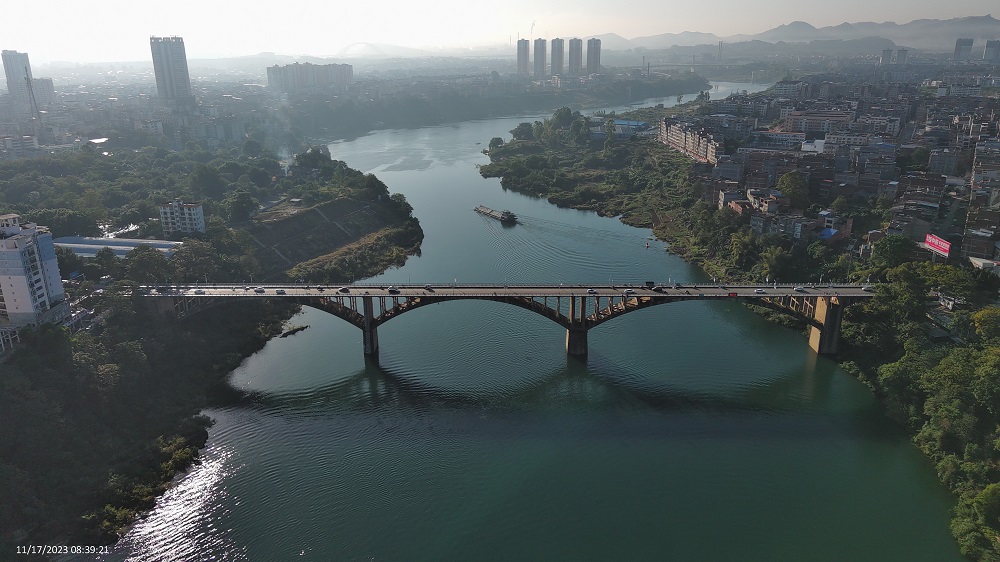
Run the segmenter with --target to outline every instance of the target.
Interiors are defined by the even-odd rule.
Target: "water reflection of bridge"
[[[812,349],[821,354],[836,353],[844,308],[852,303],[875,296],[870,287],[859,285],[685,285],[607,286],[455,284],[447,285],[353,285],[344,287],[287,284],[252,287],[224,285],[172,285],[139,287],[140,295],[152,301],[161,312],[185,316],[211,305],[239,300],[263,298],[287,300],[326,311],[362,329],[365,355],[378,355],[378,327],[395,317],[426,305],[456,300],[483,300],[500,302],[526,309],[550,319],[566,329],[566,347],[568,355],[587,356],[587,333],[589,329],[630,312],[658,305],[695,300],[737,300],[749,302],[803,319],[811,325],[809,342]]]

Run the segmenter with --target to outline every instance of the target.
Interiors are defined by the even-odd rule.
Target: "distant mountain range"
[[[903,24],[892,22],[857,22],[817,28],[806,22],[796,21],[753,35],[718,36],[711,33],[694,32],[670,33],[627,39],[615,34],[597,35],[602,41],[602,49],[623,50],[642,48],[649,49],[665,49],[675,46],[689,46],[715,44],[721,41],[728,43],[759,41],[771,43],[805,43],[815,41],[847,41],[874,38],[885,39],[897,45],[932,52],[949,52],[953,50],[956,38],[969,37],[975,39],[973,50],[982,49],[987,39],[1000,39],[1000,21],[990,15],[955,18],[946,20],[922,19]]]

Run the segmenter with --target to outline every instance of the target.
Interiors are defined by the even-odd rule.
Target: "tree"
[[[264,154],[266,151],[263,145],[255,139],[247,139],[244,143],[242,149],[243,154],[251,158],[255,158]]]
[[[873,247],[872,252],[871,262],[873,266],[881,268],[893,268],[907,262],[915,246],[914,242],[902,236],[896,235],[890,235],[876,242]]]
[[[562,107],[553,112],[552,123],[553,128],[559,129],[568,128],[574,119],[573,112],[567,107]]]
[[[121,262],[117,255],[110,247],[104,247],[97,251],[93,260],[93,264],[97,270],[98,277],[106,275],[116,278],[120,275],[122,268]]]
[[[785,250],[777,246],[769,246],[762,251],[760,255],[762,271],[767,279],[776,280],[780,277],[784,277],[786,272],[786,268],[790,258],[790,254]]]
[[[524,122],[517,125],[514,129],[510,131],[514,140],[533,140],[533,127],[531,123]]]
[[[1000,307],[996,306],[988,306],[976,312],[972,316],[972,322],[978,335],[985,340],[995,339],[1000,337]]]
[[[125,258],[126,277],[138,283],[148,284],[166,280],[172,278],[175,274],[174,269],[163,253],[148,245],[140,245],[128,253]]]
[[[68,279],[75,273],[82,272],[84,265],[83,260],[72,251],[60,246],[55,247],[59,272],[63,278]]]
[[[223,203],[223,208],[225,209],[230,222],[239,223],[243,222],[250,218],[251,214],[258,210],[260,206],[259,201],[247,191],[243,189],[238,189],[229,193]]]
[[[30,218],[33,222],[48,227],[55,238],[67,236],[100,236],[100,230],[96,222],[89,216],[79,211],[62,208],[56,209],[41,209],[30,212]]]
[[[503,138],[499,137],[493,137],[489,143],[489,150],[493,150],[502,146],[503,146],[504,142]]]
[[[194,193],[199,196],[206,196],[218,199],[223,196],[228,184],[217,169],[203,164],[197,164],[190,175],[190,181],[191,187]]]
[[[808,187],[802,175],[793,171],[783,175],[777,182],[776,189],[789,199],[792,208],[801,209],[806,209],[809,205],[809,196]]]
[[[195,282],[214,278],[218,267],[219,256],[210,243],[201,240],[191,239],[186,239],[183,244],[174,254],[171,261],[181,282]]]
[[[835,214],[839,215],[843,215],[847,213],[850,209],[850,204],[846,197],[840,195],[834,200],[831,205],[831,209]]]

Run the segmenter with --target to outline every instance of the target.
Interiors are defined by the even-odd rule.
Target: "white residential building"
[[[51,234],[46,228],[30,223],[21,224],[18,214],[0,215],[0,327],[60,322],[68,316],[69,310],[58,267],[55,249]]]
[[[185,203],[178,199],[171,202],[159,204],[161,226],[165,236],[178,232],[183,233],[205,232],[206,230],[203,207],[200,203]]]

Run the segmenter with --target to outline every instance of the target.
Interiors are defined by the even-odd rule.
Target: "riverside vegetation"
[[[692,174],[693,162],[654,140],[590,139],[591,120],[564,107],[545,120],[521,124],[512,131],[513,140],[491,139],[488,151],[491,162],[480,169],[484,177],[500,177],[503,188],[546,199],[557,205],[596,211],[635,226],[651,228],[676,252],[720,279],[758,281],[769,279],[824,279],[880,280],[875,299],[848,307],[843,326],[840,359],[844,368],[870,387],[890,417],[910,430],[914,442],[935,465],[939,478],[958,497],[950,527],[963,555],[975,560],[1000,561],[1000,307],[996,302],[1000,281],[995,275],[963,267],[908,261],[914,244],[903,237],[889,236],[874,247],[874,255],[865,263],[853,263],[843,245],[798,241],[774,235],[755,236],[746,221],[729,208],[720,209],[704,197],[704,190]],[[927,314],[937,303],[931,290],[939,290],[967,302],[970,309],[952,315],[951,339],[931,338]],[[879,228],[889,202],[861,208],[840,200],[826,203],[855,220],[855,229]],[[788,175],[778,186],[796,194],[808,215],[824,208],[812,202],[799,177]]]
[[[330,282],[372,275],[399,264],[418,249],[423,234],[403,195],[390,195],[384,183],[332,159],[326,147],[314,147],[294,158],[286,178],[281,165],[255,142],[213,152],[191,143],[179,153],[156,147],[139,147],[115,138],[98,151],[91,145],[76,153],[0,164],[0,214],[14,212],[26,220],[49,226],[55,236],[100,234],[102,226],[115,231],[133,225],[132,237],[158,236],[157,203],[177,198],[202,202],[207,219],[207,232],[183,238],[184,245],[169,258],[148,246],[140,246],[120,260],[107,248],[89,261],[57,248],[61,273],[82,272],[91,281],[108,275],[118,281],[98,292],[92,281],[71,284],[67,291],[104,319],[89,330],[71,334],[66,329],[49,326],[22,330],[22,344],[0,369],[0,552],[14,552],[14,544],[92,544],[113,542],[199,454],[211,421],[197,413],[211,401],[234,398],[223,381],[228,373],[281,329],[298,308],[278,302],[234,303],[211,308],[186,321],[155,317],[132,295],[136,284],[163,282],[231,282],[252,278],[296,280],[303,277]],[[262,199],[285,201],[271,209],[267,222],[250,218]],[[300,248],[292,262],[273,259],[286,245]]]
[[[691,72],[679,73],[671,77],[648,80],[617,80],[595,83],[585,89],[553,89],[525,92],[526,82],[509,81],[494,71],[483,86],[495,95],[469,95],[467,91],[449,91],[447,85],[430,87],[434,94],[402,93],[384,97],[372,90],[370,99],[359,100],[312,94],[296,94],[278,113],[287,122],[291,138],[346,138],[362,135],[372,130],[386,128],[407,128],[549,110],[564,105],[583,107],[631,102],[636,100],[690,93],[707,89],[709,84],[705,78]]]

